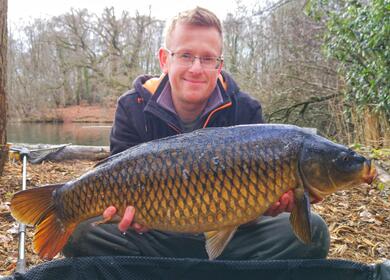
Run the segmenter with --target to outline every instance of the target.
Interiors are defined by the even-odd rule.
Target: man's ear
[[[168,73],[168,53],[164,48],[160,48],[158,53],[159,59],[160,67],[163,73],[166,74]]]

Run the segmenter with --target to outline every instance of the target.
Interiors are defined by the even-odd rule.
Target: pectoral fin
[[[309,199],[303,188],[298,188],[294,190],[295,201],[295,205],[291,213],[290,218],[290,222],[292,226],[293,230],[295,234],[303,243],[307,244],[311,244],[311,232],[310,217],[311,219],[310,210],[310,204]]]
[[[226,246],[233,236],[237,229],[237,226],[233,227],[231,227],[223,229],[219,231],[215,231],[207,232],[204,233],[206,240],[206,250],[210,260],[217,258],[222,252]]]

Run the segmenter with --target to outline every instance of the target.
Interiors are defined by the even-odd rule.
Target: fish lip
[[[364,162],[364,172],[367,173],[362,176],[364,182],[368,184],[371,184],[378,175],[378,173],[376,169],[374,164],[370,161],[368,160]]]

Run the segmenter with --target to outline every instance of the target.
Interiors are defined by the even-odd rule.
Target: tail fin
[[[33,242],[34,251],[39,254],[40,257],[46,259],[51,259],[62,249],[75,227],[75,224],[68,225],[64,225],[62,221],[56,216],[55,206],[53,198],[53,191],[63,186],[61,183],[56,185],[49,185],[16,193],[11,200],[11,213],[16,220],[29,225],[33,225],[37,227],[34,235]]]

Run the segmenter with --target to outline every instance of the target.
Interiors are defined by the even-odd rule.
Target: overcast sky
[[[11,23],[16,23],[21,20],[24,21],[35,18],[47,18],[65,13],[69,11],[71,7],[78,8],[87,8],[89,12],[100,14],[104,8],[113,6],[117,14],[122,10],[126,10],[133,14],[137,10],[142,13],[148,13],[149,6],[151,6],[152,15],[160,19],[167,19],[175,15],[180,11],[199,6],[207,8],[214,12],[222,20],[228,12],[234,12],[236,5],[236,1],[226,0],[140,0],[8,0],[8,18]],[[252,5],[253,7],[254,3],[264,2],[267,0],[240,0],[247,6]]]

